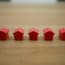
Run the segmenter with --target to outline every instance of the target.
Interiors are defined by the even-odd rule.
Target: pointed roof
[[[43,30],[44,34],[51,32],[53,35],[54,33],[51,28],[46,28]]]
[[[58,31],[61,33],[65,33],[65,28],[62,28]]]
[[[6,28],[2,28],[1,30],[0,28],[0,32],[8,33],[9,31],[10,30]]]
[[[33,32],[38,34],[38,29],[34,28],[32,28],[29,30],[29,34]]]
[[[15,32],[24,33],[24,29],[22,28],[16,28],[13,34],[17,33]]]

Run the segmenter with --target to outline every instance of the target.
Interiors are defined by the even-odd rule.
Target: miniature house
[[[29,39],[32,40],[38,40],[38,30],[35,28],[31,28],[29,31]]]
[[[7,28],[3,28],[1,29],[0,30],[0,40],[7,40],[9,36],[9,30]]]
[[[54,32],[49,28],[45,28],[43,31],[43,36],[44,40],[53,40]]]
[[[65,28],[61,28],[59,31],[59,39],[61,40],[65,40]]]
[[[17,30],[16,28],[13,34],[14,38],[14,40],[23,40],[24,32],[25,31],[21,28],[17,28]]]

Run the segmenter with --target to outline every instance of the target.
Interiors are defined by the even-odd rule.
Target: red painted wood
[[[38,40],[38,29],[34,28],[31,28],[29,31],[29,39],[32,40]]]
[[[61,28],[60,30],[59,28],[59,39],[61,40],[65,40],[65,28]]]
[[[54,32],[49,28],[45,28],[43,31],[43,39],[45,40],[49,40],[49,41],[53,40]]]
[[[0,30],[0,40],[7,40],[9,37],[9,30],[7,28],[3,28],[1,29]]]
[[[20,28],[16,28],[14,32],[13,31],[14,40],[23,40],[24,36],[24,29]]]

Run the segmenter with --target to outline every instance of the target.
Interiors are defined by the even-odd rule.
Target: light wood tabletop
[[[65,65],[65,41],[60,41],[58,38],[58,29],[61,27],[65,27],[65,4],[61,4],[49,5],[20,5],[22,4],[18,5],[19,4],[15,5],[17,4],[13,5],[15,4],[0,4],[0,28],[3,27],[8,27],[10,30],[10,39],[6,41],[0,41],[0,65]],[[13,38],[12,34],[13,30],[17,27],[23,27],[25,30],[25,39],[22,41],[14,41]],[[42,29],[46,27],[50,27],[54,30],[55,34],[54,39],[53,41],[44,41],[42,38]],[[39,40],[37,41],[29,41],[27,33],[28,33],[28,29],[31,27],[37,27],[39,29],[40,37],[39,35]]]

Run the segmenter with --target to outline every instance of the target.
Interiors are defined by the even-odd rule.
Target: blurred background
[[[5,27],[9,28],[10,32],[9,32],[11,39],[6,41],[0,41],[0,65],[65,65],[65,42],[58,40],[58,32],[59,28],[64,27],[65,27],[65,0],[0,0],[0,29],[1,27]],[[28,35],[28,31],[31,27],[35,27],[39,29],[39,33],[40,33],[39,35],[43,35],[42,34],[42,30],[46,27],[51,27],[53,30],[55,34],[54,40],[50,42],[51,41],[46,41],[42,40],[40,36],[40,39],[37,41],[32,41],[32,42],[28,40],[28,36],[27,39],[23,40],[24,41],[13,41],[13,37],[12,34],[14,30],[17,27],[23,27],[25,30],[25,35],[27,36]]]
[[[21,3],[53,3],[60,2],[64,2],[65,0],[0,0],[2,2],[8,2]]]
[[[0,23],[1,21],[0,27],[6,25],[8,25],[10,28],[9,24],[13,26],[20,25],[36,25],[34,26],[39,25],[64,25],[65,23],[65,0],[0,0]]]

